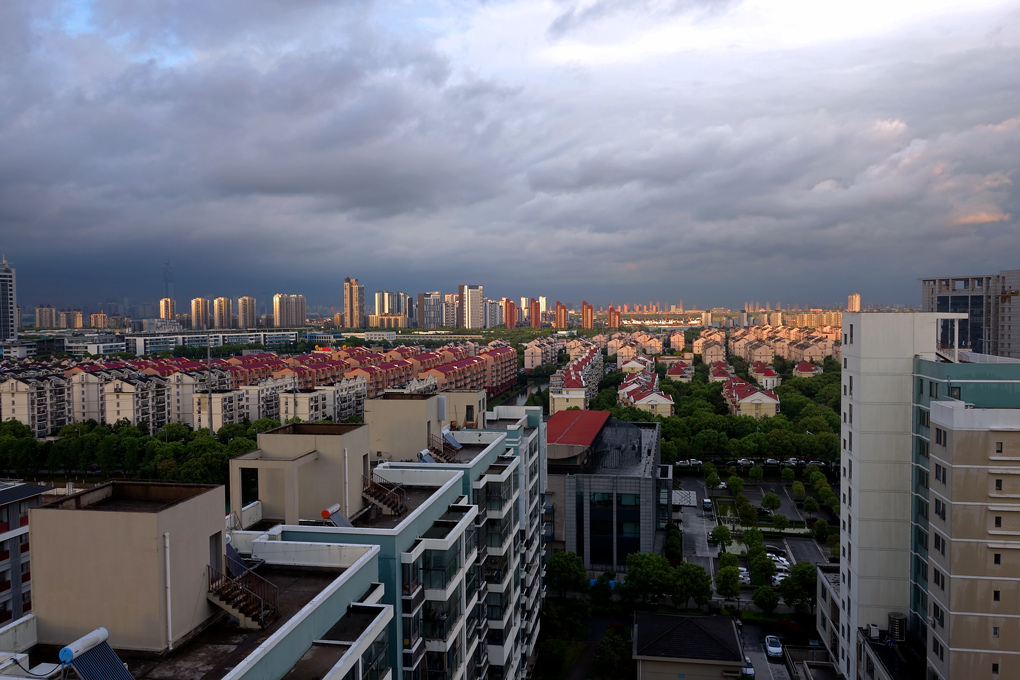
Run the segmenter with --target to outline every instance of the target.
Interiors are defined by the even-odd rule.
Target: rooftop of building
[[[0,506],[1,506],[31,498],[52,490],[52,487],[30,483],[26,483],[20,480],[0,480]]]
[[[606,411],[578,410],[566,410],[555,413],[547,422],[547,440],[549,445],[569,445],[590,447],[605,425],[611,414]]]
[[[925,650],[910,642],[894,642],[887,630],[881,630],[877,639],[870,637],[868,629],[859,628],[859,638],[865,640],[867,644],[886,670],[888,675],[899,680],[924,680],[926,676]]]
[[[364,426],[360,424],[348,424],[319,422],[317,423],[291,423],[260,433],[262,435],[342,435]]]
[[[218,487],[218,485],[117,481],[110,481],[95,487],[64,497],[41,506],[40,509],[104,511],[141,513],[157,513],[177,504],[198,496]]]
[[[398,515],[384,514],[373,506],[366,512],[351,519],[351,523],[355,528],[382,529],[391,529],[395,528],[417,509],[424,504],[438,491],[437,487],[425,486],[414,486],[400,485],[399,489],[403,491],[406,511]]]
[[[732,617],[714,616],[684,616],[648,613],[639,613],[635,615],[634,636],[634,656],[682,659],[691,659],[729,662],[743,664],[744,658],[740,638]]]

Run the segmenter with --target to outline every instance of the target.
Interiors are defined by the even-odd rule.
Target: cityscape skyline
[[[19,267],[26,302],[79,305],[117,295],[158,300],[164,258],[179,305],[190,298],[249,295],[265,301],[278,291],[303,291],[313,306],[337,302],[342,276],[356,275],[369,290],[450,291],[470,280],[513,298],[542,291],[576,303],[682,297],[701,306],[739,306],[750,274],[766,282],[761,297],[810,304],[841,301],[851,289],[867,300],[917,305],[916,279],[931,271],[975,272],[1007,269],[1020,258],[1015,219],[1019,203],[1011,160],[1020,150],[1015,62],[1020,41],[1014,4],[1003,1],[832,5],[785,2],[780,10],[755,1],[714,4],[642,2],[433,4],[335,3],[270,4],[258,11],[239,1],[142,13],[124,4],[70,0],[53,4],[12,0],[3,6],[5,115],[0,118],[0,229],[8,258]]]

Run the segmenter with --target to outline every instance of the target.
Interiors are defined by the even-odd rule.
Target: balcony
[[[11,583],[9,580],[7,581],[0,582],[0,593],[3,593],[8,591],[11,587]]]
[[[4,551],[0,552],[0,562],[7,561],[10,557],[10,553],[9,549]]]
[[[416,584],[414,591],[408,595],[403,595],[402,598],[403,612],[407,613],[416,611],[421,606],[424,601],[424,589],[420,584]]]
[[[29,517],[27,513],[24,515],[20,516],[19,521],[19,526],[22,527],[28,526],[29,521]]]
[[[32,572],[28,571],[22,574],[22,578],[21,579],[22,583],[26,583],[30,581],[31,579],[31,573]]]
[[[404,649],[402,653],[403,665],[405,669],[410,669],[420,662],[425,653],[425,648],[424,639],[419,637],[410,649]]]
[[[20,547],[20,552],[23,554],[29,551],[29,542],[25,541],[27,542],[21,544]]]

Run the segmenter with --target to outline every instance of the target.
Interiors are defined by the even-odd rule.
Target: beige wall
[[[241,468],[255,468],[259,470],[259,499],[263,505],[263,517],[297,524],[300,519],[321,519],[321,511],[336,503],[341,504],[341,511],[347,518],[361,510],[365,503],[361,495],[362,482],[369,442],[369,427],[362,425],[317,424],[298,427],[306,434],[288,433],[286,427],[258,434],[259,449],[230,460],[230,506],[233,513],[241,509]]]
[[[446,420],[441,424],[448,425],[452,422],[456,422],[459,427],[464,428],[470,426],[465,424],[467,417],[467,407],[471,406],[473,411],[474,429],[485,429],[485,415],[487,402],[485,390],[457,390],[443,392],[441,396],[446,397]]]
[[[164,531],[170,534],[172,613],[173,640],[178,641],[216,612],[206,599],[208,565],[210,558],[210,537],[219,533],[218,554],[223,555],[223,528],[224,488],[217,486],[158,513],[40,507],[30,510],[30,539],[32,547],[33,608],[38,620],[39,643],[64,645],[102,625],[110,630],[110,644],[116,648],[160,652],[167,648]]]
[[[428,434],[439,436],[441,431],[438,410],[438,397],[434,395],[423,398],[416,398],[420,395],[405,395],[413,398],[396,398],[382,397],[365,401],[365,423],[369,426],[370,438],[369,447],[374,457],[392,461],[417,461],[417,453],[428,447]]]
[[[637,657],[638,680],[675,680],[680,676],[687,680],[716,680],[734,678],[736,672],[738,678],[743,664],[729,664],[721,662],[667,661],[654,660]]]

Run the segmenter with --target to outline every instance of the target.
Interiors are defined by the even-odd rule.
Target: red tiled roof
[[[586,446],[591,445],[609,418],[611,414],[605,411],[575,410],[566,410],[555,413],[546,423],[548,444],[556,444]]]

